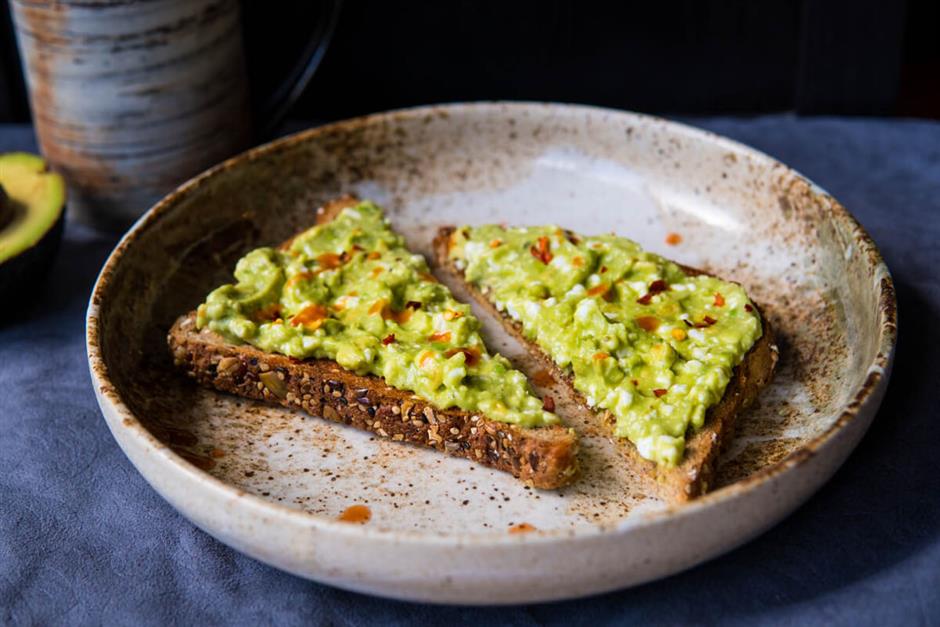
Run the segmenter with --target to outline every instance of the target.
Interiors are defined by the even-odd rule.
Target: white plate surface
[[[231,160],[183,186],[152,209],[123,240],[102,271],[88,311],[88,357],[101,408],[117,441],[147,480],[189,519],[227,544],[278,567],[312,579],[385,596],[441,602],[504,603],[566,598],[629,586],[677,572],[741,544],[780,520],[827,480],[863,435],[883,395],[895,339],[894,297],[889,275],[872,242],[838,203],[796,173],[755,151],[716,136],[658,119],[601,109],[558,105],[491,103],[417,109],[361,118],[294,135]],[[456,223],[558,224],[583,233],[614,231],[672,258],[741,282],[765,308],[780,337],[781,359],[774,382],[739,423],[738,434],[722,459],[718,490],[694,503],[674,508],[648,496],[586,417],[564,406],[560,410],[581,433],[583,477],[560,492],[527,489],[507,475],[439,454],[382,440],[309,416],[201,390],[173,370],[163,342],[168,325],[229,274],[235,259],[254,246],[275,243],[312,221],[315,204],[345,191],[378,201],[415,250],[427,253],[436,227]],[[519,347],[490,321],[485,325],[491,346],[528,367]],[[367,505],[372,519],[362,525],[337,521],[347,506]],[[521,522],[536,528],[527,534],[508,531]],[[666,245],[669,232],[682,236],[680,245]]]

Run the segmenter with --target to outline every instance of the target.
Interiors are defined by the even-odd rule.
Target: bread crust
[[[569,484],[578,473],[578,440],[573,430],[560,425],[524,428],[455,408],[440,409],[406,391],[391,388],[381,377],[356,374],[341,367],[335,361],[313,359],[301,360],[263,351],[246,344],[238,345],[207,329],[197,330],[194,311],[177,318],[167,336],[168,345],[176,365],[203,386],[242,397],[274,403],[374,433],[383,438],[431,448],[507,472],[535,488],[554,489]],[[353,197],[344,197],[326,204],[317,214],[318,224],[332,219],[345,207],[357,202]]]
[[[778,356],[772,328],[757,306],[762,321],[763,333],[736,368],[721,400],[707,411],[703,427],[687,437],[683,461],[675,467],[666,467],[642,457],[633,443],[625,438],[614,438],[611,432],[616,418],[608,410],[592,411],[611,433],[611,438],[636,473],[647,480],[651,489],[663,499],[674,502],[685,502],[704,494],[712,486],[720,452],[731,438],[738,416],[754,402],[761,391],[771,380]],[[462,284],[473,298],[502,324],[507,331],[522,343],[535,361],[565,385],[570,395],[583,407],[589,407],[585,398],[574,388],[572,374],[559,368],[547,353],[525,337],[520,324],[496,308],[481,291],[464,279],[464,275],[449,259],[450,238],[455,227],[442,227],[433,241],[434,256],[438,272]],[[693,276],[704,272],[681,265],[686,273]]]

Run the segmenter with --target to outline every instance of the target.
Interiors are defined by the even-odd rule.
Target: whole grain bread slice
[[[687,436],[685,454],[681,463],[673,467],[663,466],[642,457],[632,443],[624,438],[611,438],[636,473],[648,480],[651,489],[663,499],[675,502],[688,501],[707,492],[713,481],[720,452],[732,437],[735,423],[740,414],[755,401],[759,393],[771,380],[778,355],[771,326],[758,307],[762,322],[763,333],[736,368],[721,400],[707,411],[704,427]],[[588,408],[587,400],[574,388],[571,374],[557,366],[549,355],[536,344],[526,338],[520,324],[496,308],[481,291],[464,279],[463,272],[452,263],[449,256],[450,239],[455,227],[442,227],[433,241],[434,256],[438,274],[453,285],[459,285],[492,316],[501,322],[505,329],[522,343],[534,360],[557,380],[563,382],[567,393],[582,407]],[[602,410],[593,413],[605,426],[612,429],[615,419],[610,412]],[[705,274],[699,270],[681,266],[688,275]]]
[[[355,374],[330,360],[299,360],[278,354],[265,352],[246,344],[234,344],[208,329],[197,330],[194,311],[178,318],[168,333],[168,343],[175,364],[203,386],[244,397],[278,404],[374,433],[381,437],[431,448],[507,472],[535,488],[554,489],[570,483],[577,474],[578,439],[572,430],[560,425],[526,428],[497,421],[456,408],[438,408],[406,391],[391,388],[381,377]],[[317,223],[324,223],[332,219],[344,208],[356,203],[353,197],[343,197],[327,204],[317,212]]]

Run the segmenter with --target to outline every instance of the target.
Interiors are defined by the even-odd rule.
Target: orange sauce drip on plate
[[[338,518],[339,521],[353,523],[364,524],[370,520],[372,515],[369,507],[361,504],[356,504],[346,508]]]
[[[536,527],[528,523],[523,522],[513,526],[508,529],[510,534],[529,533],[529,532],[536,531]]]

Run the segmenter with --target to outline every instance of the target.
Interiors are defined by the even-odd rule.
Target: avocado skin
[[[0,294],[9,306],[0,308],[0,320],[11,315],[30,298],[34,295],[48,271],[60,246],[64,228],[65,214],[63,210],[53,225],[34,245],[0,264]]]

